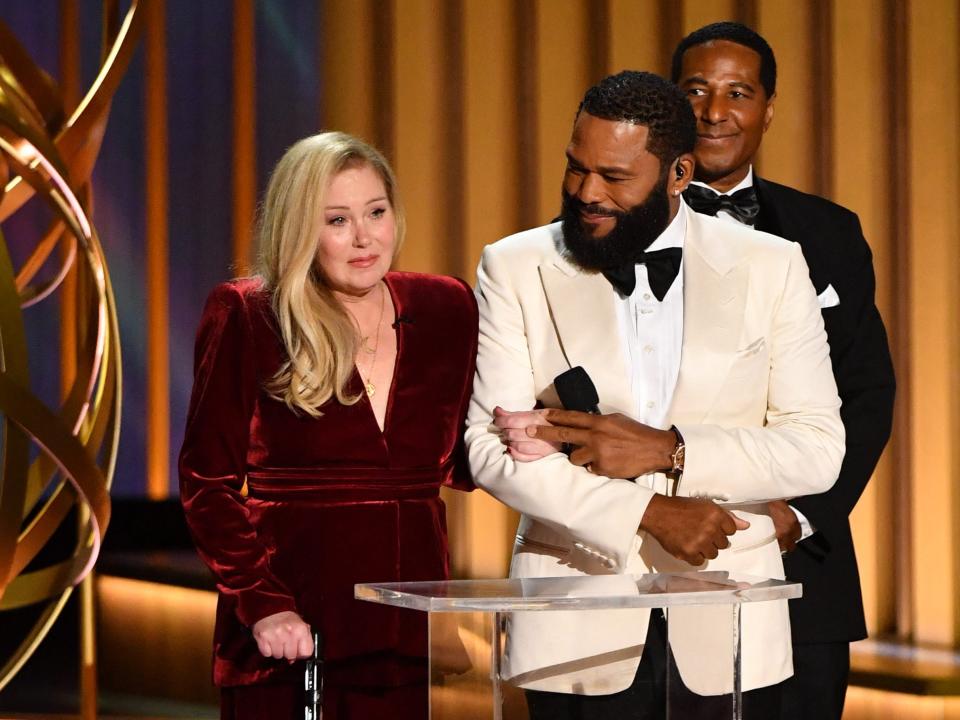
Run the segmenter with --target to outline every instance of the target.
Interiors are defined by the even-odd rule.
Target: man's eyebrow
[[[607,176],[612,175],[621,175],[632,176],[633,174],[629,168],[619,167],[600,167],[596,169],[599,174]]]
[[[699,85],[709,85],[708,81],[701,75],[694,75],[683,80],[681,84],[685,86],[694,84]],[[753,92],[757,91],[754,85],[745,81],[730,81],[726,83],[726,87],[737,88],[742,88]]]
[[[594,172],[603,175],[625,175],[632,176],[633,174],[632,169],[625,167],[611,166],[597,167]],[[583,164],[573,156],[571,152],[567,151],[566,155],[568,162],[578,167],[583,167]]]

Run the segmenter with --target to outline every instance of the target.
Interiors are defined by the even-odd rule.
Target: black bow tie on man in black
[[[731,195],[721,194],[702,186],[692,184],[683,193],[684,199],[694,211],[707,215],[716,216],[718,212],[723,211],[731,215],[745,225],[754,225],[760,210],[756,192],[753,186],[739,190]]]
[[[636,260],[636,264],[643,264],[647,267],[648,279],[650,287],[658,301],[662,301],[679,272],[682,256],[682,248],[672,247],[654,251],[643,252],[640,257]],[[636,283],[635,264],[623,264],[615,267],[604,269],[603,274],[622,295],[629,296],[633,293]]]

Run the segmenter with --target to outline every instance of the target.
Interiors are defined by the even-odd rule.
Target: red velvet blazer
[[[441,579],[448,577],[447,533],[440,485],[472,489],[463,447],[463,426],[473,378],[478,326],[476,301],[468,285],[457,279],[408,273],[390,273],[385,277],[397,314],[398,355],[382,434],[355,370],[349,390],[362,396],[352,407],[329,401],[319,419],[296,414],[264,393],[263,384],[279,367],[285,354],[267,294],[256,279],[237,280],[217,286],[208,300],[197,335],[194,385],[179,466],[182,504],[200,555],[215,574],[220,592],[214,646],[214,681],[219,685],[249,684],[290,674],[294,668],[260,655],[249,629],[259,618],[290,609],[323,632],[330,670],[342,667],[345,681],[384,683],[403,682],[402,658],[424,656],[424,623],[419,614],[353,600],[353,584],[360,582]]]

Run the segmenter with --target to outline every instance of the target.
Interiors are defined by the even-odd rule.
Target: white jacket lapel
[[[680,371],[669,418],[674,423],[701,423],[713,405],[732,364],[741,336],[749,279],[748,265],[727,253],[720,228],[710,227],[708,238],[698,214],[689,211],[684,250],[684,321]]]
[[[584,273],[559,256],[553,261],[540,265],[540,274],[551,318],[565,357],[570,366],[582,365],[591,377],[598,391],[601,410],[605,412],[615,411],[634,414],[632,395],[618,319],[614,303],[614,292],[605,277],[599,273]]]

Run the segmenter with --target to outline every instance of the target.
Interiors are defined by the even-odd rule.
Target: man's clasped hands
[[[595,475],[610,478],[631,479],[670,467],[677,436],[671,431],[653,428],[618,413],[602,415],[559,409],[538,409],[527,411],[507,411],[497,406],[494,411],[494,424],[499,430],[507,453],[517,462],[532,462],[569,448],[569,461]],[[730,547],[730,536],[749,527],[749,523],[710,500],[655,494],[651,499],[637,529],[653,536],[668,553],[694,566],[700,566],[707,560],[716,558],[720,550]]]

